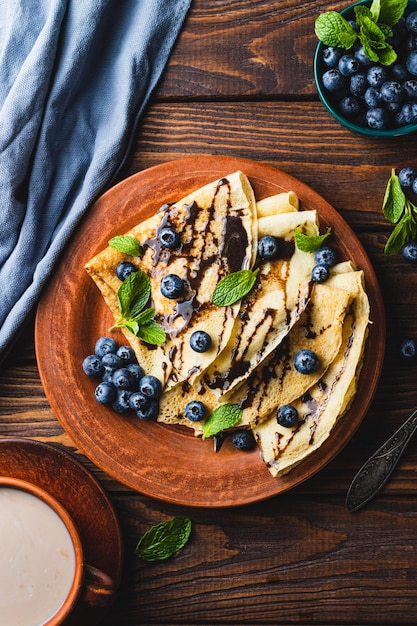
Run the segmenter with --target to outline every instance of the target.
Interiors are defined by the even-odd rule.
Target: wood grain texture
[[[352,135],[332,120],[318,100],[313,83],[312,58],[315,47],[314,20],[321,11],[346,7],[345,0],[193,0],[191,9],[169,63],[135,135],[132,150],[121,177],[176,158],[213,154],[244,157],[280,168],[309,185],[335,207],[354,230],[371,259],[381,287],[387,319],[387,338],[384,365],[378,389],[366,418],[350,442],[330,464],[305,483],[287,493],[257,504],[218,511],[196,509],[192,510],[193,532],[189,545],[173,559],[154,564],[142,563],[133,553],[138,538],[148,527],[178,513],[190,514],[189,508],[165,504],[131,491],[102,472],[78,450],[61,427],[44,395],[33,350],[33,327],[30,323],[0,369],[0,437],[20,436],[49,442],[72,453],[95,476],[110,496],[120,521],[126,550],[122,582],[116,602],[102,623],[107,626],[226,624],[302,624],[395,625],[416,624],[417,554],[416,498],[417,444],[412,441],[386,488],[364,511],[349,514],[343,506],[348,485],[363,462],[395,431],[417,405],[417,364],[401,362],[398,350],[401,337],[417,337],[417,269],[397,255],[388,257],[382,252],[391,228],[381,213],[383,193],[391,167],[417,166],[417,143],[414,137],[383,142]]]

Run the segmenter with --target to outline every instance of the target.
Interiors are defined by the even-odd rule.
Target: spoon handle
[[[403,452],[415,431],[417,430],[417,409],[411,415],[393,435],[368,459],[355,476],[351,484],[346,497],[346,508],[350,511],[356,511],[362,507],[367,503],[383,488],[397,464]]]

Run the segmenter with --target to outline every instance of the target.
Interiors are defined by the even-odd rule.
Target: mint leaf
[[[144,324],[139,324],[139,328],[135,334],[146,343],[154,345],[159,345],[163,344],[166,340],[166,333],[158,323],[152,320]]]
[[[370,15],[372,20],[376,23],[378,22],[380,14],[381,6],[381,0],[373,0],[373,1],[369,10]]]
[[[395,169],[392,169],[390,178],[388,181],[383,201],[382,210],[385,217],[392,223],[397,223],[403,213],[405,205],[405,195],[401,187],[398,176],[395,173]]]
[[[117,293],[120,312],[121,316],[127,318],[136,316],[145,306],[149,300],[151,289],[149,276],[141,270],[140,270],[128,276],[119,288]]]
[[[162,560],[169,558],[183,548],[188,541],[191,533],[192,525],[190,518],[186,516],[179,515],[153,526],[141,537],[136,546],[135,551],[136,556],[146,561],[150,562]]]
[[[236,425],[241,419],[243,412],[239,406],[235,404],[224,404],[216,408],[206,420],[203,426],[203,439],[207,438]]]
[[[249,270],[241,270],[232,273],[221,279],[219,283],[217,284],[212,296],[212,303],[218,306],[228,306],[237,302],[250,292],[255,283],[259,268],[255,271]]]
[[[416,224],[410,215],[405,215],[397,224],[391,234],[385,246],[384,251],[387,254],[393,254],[399,252],[404,244],[413,239],[414,239],[417,229]]]
[[[395,25],[400,19],[403,15],[408,3],[408,0],[380,0],[380,9],[378,21],[389,26]]]
[[[132,256],[142,256],[142,249],[140,245],[134,237],[129,235],[125,235],[121,236],[117,236],[109,240],[108,243],[110,246],[119,251]]]
[[[381,49],[378,53],[378,57],[380,62],[384,65],[388,66],[395,62],[397,58],[397,54],[390,44],[386,44],[385,48]]]
[[[295,242],[298,249],[304,252],[310,253],[314,253],[317,249],[321,247],[323,243],[331,233],[331,229],[330,228],[322,235],[317,235],[309,236],[299,231],[295,231]]]
[[[318,16],[315,23],[315,32],[318,38],[326,45],[340,47],[347,49],[351,48],[356,40],[357,34],[347,20],[341,15],[334,11],[328,11]]]

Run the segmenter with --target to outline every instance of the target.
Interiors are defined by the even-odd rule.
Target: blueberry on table
[[[276,419],[279,425],[286,428],[290,428],[294,426],[298,421],[299,415],[298,417],[298,412],[296,408],[290,405],[283,405],[278,408]]]
[[[311,272],[313,282],[320,283],[324,282],[329,278],[330,274],[330,270],[328,266],[323,264],[318,264],[313,267],[312,272],[312,274]]]
[[[145,375],[140,379],[139,384],[139,391],[143,393],[148,399],[155,400],[159,398],[162,392],[162,385],[159,379],[152,375]]]
[[[95,353],[98,357],[102,358],[105,354],[110,353],[115,353],[117,349],[117,344],[115,340],[111,337],[103,336],[98,339],[95,345]]]
[[[414,168],[410,167],[403,167],[399,172],[398,177],[400,184],[404,188],[411,188],[414,181],[417,177],[417,172]]]
[[[231,436],[231,441],[234,447],[242,451],[249,451],[253,450],[256,446],[256,441],[251,431],[246,429],[241,429],[233,432]]]
[[[179,248],[181,241],[180,236],[173,228],[169,227],[165,227],[161,229],[158,235],[158,240],[160,244],[164,247],[168,249],[175,249]]]
[[[400,346],[400,354],[402,359],[406,361],[414,361],[417,356],[417,344],[415,340],[409,338],[403,340]]]
[[[95,355],[88,355],[83,361],[82,367],[84,372],[87,376],[96,377],[100,376],[103,372],[103,365],[101,360],[98,356],[94,354]]]
[[[203,353],[209,350],[212,344],[210,335],[206,332],[201,330],[197,330],[192,333],[190,337],[190,346],[194,351],[199,353]]]
[[[277,238],[269,235],[265,235],[259,240],[258,245],[258,253],[260,258],[267,261],[276,259],[278,257],[279,247],[279,243]]]
[[[118,264],[116,268],[116,276],[120,279],[118,280],[124,281],[129,276],[137,271],[137,270],[136,266],[132,263],[127,261],[123,261]]]
[[[200,421],[204,419],[206,415],[206,408],[204,404],[200,401],[191,401],[186,404],[185,410],[185,417],[191,421],[196,422]]]
[[[160,288],[161,294],[169,299],[177,299],[183,294],[184,290],[184,282],[178,275],[174,274],[169,274],[161,279]]]
[[[332,248],[328,246],[324,246],[317,249],[314,254],[314,260],[316,264],[325,265],[329,267],[333,267],[338,261],[338,255],[336,251]]]
[[[139,419],[146,421],[154,421],[157,419],[159,411],[159,403],[155,400],[151,400],[148,405],[148,406],[141,409],[137,410],[136,414]]]
[[[97,401],[101,404],[110,404],[115,400],[117,396],[117,392],[115,386],[110,382],[102,382],[95,388],[95,397]]]
[[[412,263],[417,263],[417,241],[413,240],[405,244],[404,245],[401,249],[401,253],[404,259]]]
[[[311,374],[315,372],[318,368],[319,364],[319,360],[317,354],[313,351],[309,349],[300,349],[296,354],[294,358],[294,366],[297,371],[302,374]]]

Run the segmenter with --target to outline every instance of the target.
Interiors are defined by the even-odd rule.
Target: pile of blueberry
[[[367,127],[377,130],[383,130],[401,127],[417,123],[417,10],[406,18],[402,18],[393,28],[393,36],[391,44],[397,53],[397,61],[390,66],[372,62],[366,57],[360,44],[354,46],[349,50],[328,46],[324,48],[321,63],[321,77],[323,86],[329,97],[329,102],[346,119],[360,126]],[[355,23],[351,22],[354,28]]]
[[[137,362],[135,354],[130,346],[119,346],[112,337],[100,337],[95,345],[95,353],[86,357],[83,362],[83,370],[86,375],[100,380],[95,389],[95,398],[100,404],[109,405],[119,413],[135,412],[138,418],[149,421],[157,418],[159,411],[159,400],[162,390],[161,382],[155,377],[144,373],[143,369]]]

